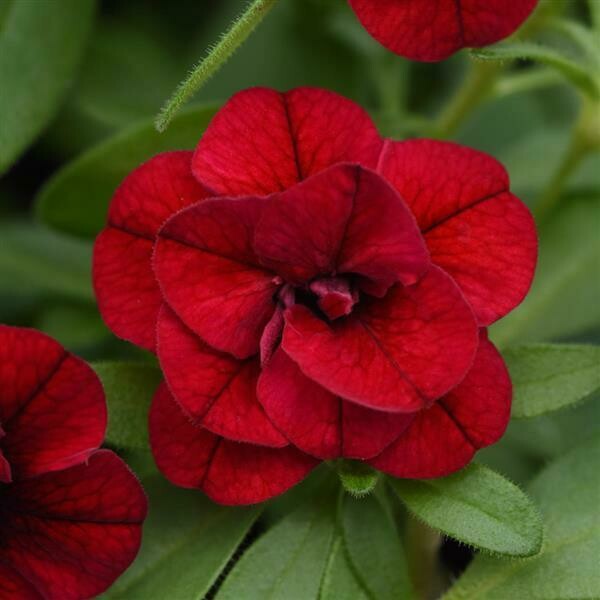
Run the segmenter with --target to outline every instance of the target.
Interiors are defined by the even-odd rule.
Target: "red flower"
[[[496,42],[510,35],[518,28],[534,9],[538,0],[348,0],[364,27],[371,35],[390,50],[412,60],[431,62],[444,59],[460,49],[467,47],[482,47]]]
[[[156,396],[150,417],[151,442],[158,467],[177,485],[201,488],[219,503],[255,503],[283,491],[301,479],[321,459],[344,457],[367,460],[383,471],[403,477],[434,477],[464,467],[476,450],[497,440],[505,429],[510,412],[511,386],[503,361],[487,339],[484,328],[514,308],[528,292],[536,260],[537,243],[533,221],[527,208],[509,192],[508,176],[502,166],[489,156],[451,143],[423,140],[396,142],[381,139],[366,113],[352,102],[322,90],[302,88],[283,94],[267,89],[252,89],[234,96],[216,116],[194,152],[162,153],[132,173],[117,191],[109,212],[109,223],[95,244],[94,281],[102,315],[118,335],[157,352],[166,381]]]
[[[97,450],[103,439],[107,415],[101,384],[92,370],[83,362],[66,351],[51,338],[32,330],[0,326],[0,598],[47,599],[67,600],[91,597],[103,592],[132,562],[139,548],[142,522],[146,514],[146,499],[139,483],[123,462],[109,450]]]

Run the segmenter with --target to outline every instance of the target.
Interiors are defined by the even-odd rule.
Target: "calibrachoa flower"
[[[141,526],[146,514],[146,497],[136,478],[122,461],[110,451],[97,449],[103,440],[107,417],[103,391],[97,376],[84,362],[67,352],[55,341],[43,334],[32,330],[0,326],[0,599],[47,599],[68,600],[92,597],[104,591],[129,565],[137,554],[141,537]]]
[[[498,440],[505,428],[510,414],[511,386],[503,361],[487,338],[485,328],[516,306],[529,290],[536,260],[537,239],[529,210],[510,192],[508,176],[500,164],[485,154],[451,143],[428,140],[397,142],[382,139],[366,113],[354,103],[327,91],[302,87],[287,93],[257,88],[238,93],[218,112],[194,152],[165,152],[132,172],[117,191],[110,208],[107,227],[96,240],[93,278],[101,311],[108,325],[120,336],[157,353],[166,381],[157,392],[150,416],[150,439],[158,467],[177,485],[201,488],[218,503],[258,503],[296,484],[319,460],[343,457],[364,460],[381,470],[398,477],[439,477],[463,467],[479,448]]]
[[[350,5],[367,31],[382,44],[395,53],[413,60],[430,62],[442,60],[464,47],[482,47],[496,42],[510,35],[521,25],[534,9],[538,0],[349,0]]]

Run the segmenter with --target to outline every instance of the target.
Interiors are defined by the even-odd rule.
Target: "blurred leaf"
[[[580,401],[600,389],[600,347],[580,345],[560,345],[538,344],[507,349],[503,354],[509,368],[514,390],[512,416],[516,418],[528,418],[551,412]]]
[[[4,11],[0,33],[0,78],[2,89],[0,96],[0,112],[2,119],[0,130],[0,173],[6,170],[28,146],[54,115],[79,63],[91,25],[95,6],[94,0],[58,0],[42,2],[34,0],[11,1]]]
[[[504,600],[508,598],[525,598],[533,600],[562,599],[597,599],[600,588],[600,571],[597,566],[600,553],[600,521],[597,516],[600,503],[600,437],[596,437],[548,466],[529,488],[542,512],[546,526],[544,544],[541,552],[538,556],[525,560],[496,559],[483,555],[477,556],[465,573],[448,593],[443,600]]]
[[[342,502],[341,516],[345,545],[350,561],[358,580],[369,593],[369,597],[378,600],[394,600],[398,598],[409,600],[413,595],[408,573],[405,554],[395,524],[379,502],[373,495],[359,500],[345,495]]]
[[[335,538],[325,572],[324,573],[319,600],[372,600],[358,581],[351,568],[347,557],[343,547],[343,541],[341,536]]]
[[[93,237],[104,227],[109,203],[116,188],[128,173],[157,153],[169,150],[194,148],[215,111],[215,108],[198,107],[182,111],[164,134],[157,133],[151,120],[131,128],[98,145],[69,164],[56,174],[41,191],[37,198],[37,215],[40,220],[56,229],[80,236]]]
[[[600,279],[598,275],[600,268],[600,196],[589,200],[570,198],[565,200],[562,207],[539,232],[540,242],[540,253],[537,271],[531,291],[521,306],[490,329],[492,340],[501,346],[518,341],[537,341],[554,340],[574,335],[600,325]]]
[[[15,299],[32,295],[55,295],[88,301],[92,300],[93,296],[90,278],[91,246],[87,243],[61,236],[41,226],[15,221],[0,224],[0,295]]]
[[[489,552],[514,556],[530,556],[538,553],[542,542],[542,525],[537,509],[529,498],[517,486],[488,468],[477,464],[472,464],[462,470],[447,477],[429,480],[390,480],[394,489],[411,512],[430,527],[462,542]]]
[[[534,43],[522,42],[524,43],[509,43],[478,49],[471,50],[472,56],[478,60],[493,61],[530,60],[544,64],[555,69],[571,83],[596,100],[600,95],[600,81],[594,75],[594,70],[586,65],[580,64],[558,50]]]
[[[247,550],[226,579],[216,596],[217,600],[263,600],[264,598],[285,600],[299,598],[310,600],[318,597],[322,575],[325,570],[334,532],[335,521],[333,496],[326,501],[318,501],[314,498],[299,509],[286,517],[268,531]]]
[[[184,490],[171,485],[159,476],[144,481],[144,486],[149,496],[150,512],[144,527],[142,548],[135,562],[101,598],[108,600],[146,600],[151,598],[181,600],[201,600],[212,586],[227,564],[260,513],[260,508],[222,507],[211,502],[196,490]]]
[[[102,381],[108,406],[109,418],[106,441],[119,448],[134,449],[146,449],[148,445],[148,430],[147,423],[149,410],[152,398],[162,378],[162,374],[158,368],[150,364],[119,362],[102,362],[93,364],[94,369]]]

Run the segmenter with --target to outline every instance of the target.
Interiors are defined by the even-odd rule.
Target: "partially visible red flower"
[[[368,32],[382,44],[392,51],[412,60],[430,62],[442,60],[464,47],[480,47],[492,44],[510,35],[521,25],[534,9],[539,0],[349,0],[350,5]]]
[[[177,485],[201,488],[216,501],[231,504],[259,502],[292,487],[321,460],[342,457],[365,460],[384,471],[402,477],[438,477],[463,467],[477,450],[502,436],[510,414],[511,386],[504,363],[486,336],[485,328],[517,306],[529,289],[538,252],[535,228],[529,211],[511,192],[504,167],[485,154],[450,143],[427,140],[399,142],[381,139],[367,114],[352,102],[322,90],[302,88],[283,94],[267,89],[252,89],[235,95],[214,118],[195,151],[160,154],[129,175],[116,193],[110,208],[108,226],[97,239],[94,256],[94,283],[102,315],[117,334],[157,353],[166,382],[156,394],[150,416],[150,441],[159,469]]]
[[[146,514],[146,498],[136,478],[122,461],[110,451],[97,449],[103,440],[107,415],[102,387],[96,375],[84,362],[67,352],[55,341],[40,332],[0,325],[0,599],[73,600],[92,597],[104,591],[129,565],[137,554],[141,537],[141,526]]]

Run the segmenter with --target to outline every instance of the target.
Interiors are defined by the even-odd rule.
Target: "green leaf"
[[[336,470],[344,489],[353,496],[360,497],[370,494],[374,490],[380,474],[364,462],[353,460],[343,459],[336,462]]]
[[[564,77],[583,92],[597,100],[600,96],[600,81],[593,75],[594,70],[578,63],[554,49],[534,43],[508,43],[475,50],[471,50],[471,54],[476,60],[490,61],[532,60],[546,65],[555,69]]]
[[[600,553],[600,521],[597,516],[600,503],[600,436],[594,438],[548,466],[535,480],[529,490],[542,511],[546,525],[544,545],[539,556],[525,560],[503,560],[481,555],[476,558],[458,582],[445,596],[445,600],[504,600],[508,598],[525,598],[533,600],[560,599],[597,599],[600,588],[600,571],[597,566]]]
[[[493,342],[503,346],[518,342],[551,340],[574,335],[600,325],[600,280],[597,275],[600,270],[600,237],[597,232],[600,221],[600,198],[569,198],[564,205],[539,232],[540,242],[540,253],[538,266],[532,289],[522,305],[490,329]]]
[[[0,32],[0,79],[2,86],[0,97],[0,112],[2,119],[0,130],[0,173],[4,172],[28,146],[53,117],[80,61],[91,26],[95,4],[94,0],[58,0],[42,2],[30,0],[11,1],[3,14]]]
[[[0,225],[0,296],[5,295],[11,298],[19,298],[25,296],[59,296],[92,302],[93,296],[90,274],[91,254],[90,244],[64,237],[43,227],[18,221],[4,223]]]
[[[102,598],[106,600],[144,600],[151,599],[202,600],[221,573],[244,538],[260,512],[259,508],[224,507],[214,504],[196,490],[191,491],[177,488],[168,483],[160,475],[146,480],[144,485],[149,497],[150,513],[145,524],[142,547],[135,562]]]
[[[361,600],[372,600],[358,581],[351,568],[344,550],[342,537],[338,535],[333,543],[328,563],[323,576],[319,600],[338,600],[342,599]]]
[[[151,119],[128,129],[91,149],[59,171],[41,191],[36,200],[37,217],[48,225],[71,234],[93,238],[105,225],[108,206],[116,188],[128,173],[157,153],[169,150],[194,148],[215,112],[215,108],[197,107],[182,112],[171,124],[168,131],[163,134],[156,133]]]
[[[148,364],[128,362],[104,362],[92,364],[94,369],[100,378],[104,387],[108,408],[109,416],[108,429],[106,435],[106,441],[119,448],[132,449],[146,449],[148,445],[148,429],[147,425],[148,413],[152,398],[162,378],[160,370],[152,364]]]
[[[369,597],[378,600],[410,599],[413,595],[408,573],[405,554],[394,522],[374,495],[363,499],[354,499],[347,495],[343,497],[341,520],[343,529],[345,545],[350,561],[358,580],[369,593]]]
[[[472,464],[461,471],[444,478],[428,480],[392,480],[392,486],[412,513],[431,527],[462,542],[489,552],[514,556],[530,556],[539,552],[542,541],[542,525],[537,509],[528,496],[515,485],[489,468],[476,464]]]
[[[233,569],[216,596],[217,600],[262,600],[267,598],[271,600],[297,598],[309,600],[318,598],[321,579],[325,569],[333,537],[335,523],[333,498],[319,502],[314,499],[279,522],[248,549]]]
[[[514,389],[512,416],[518,418],[528,418],[551,412],[580,401],[600,389],[600,347],[585,345],[561,345],[537,344],[507,349],[503,354],[509,368]]]

